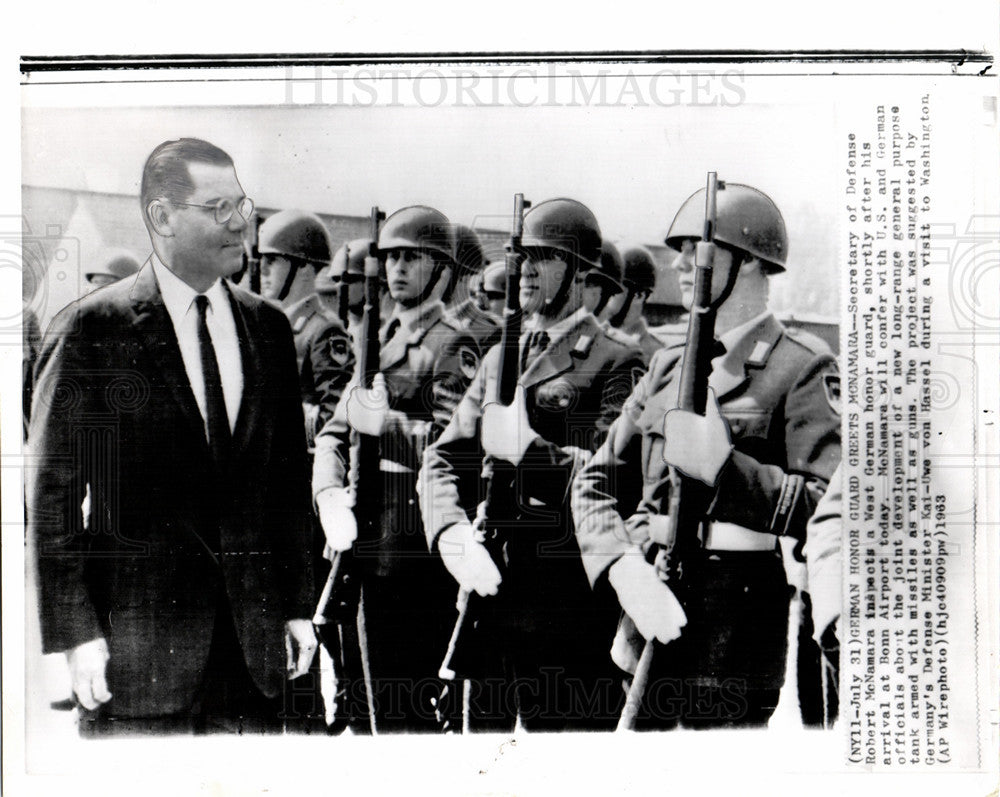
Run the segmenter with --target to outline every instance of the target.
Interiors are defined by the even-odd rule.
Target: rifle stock
[[[717,191],[725,187],[714,172],[709,172],[707,180],[705,220],[701,244],[697,244],[693,296],[678,388],[677,408],[705,415],[717,308],[726,297],[726,293],[713,303],[712,297],[714,240],[717,213],[716,209]],[[666,572],[668,584],[684,605],[682,566],[686,556],[698,545],[697,533],[701,519],[700,504],[683,497],[686,490],[691,487],[675,470],[671,474],[667,519],[668,523],[665,546],[655,552],[658,562]],[[633,730],[647,689],[657,643],[648,639],[644,644],[617,728],[620,731]]]

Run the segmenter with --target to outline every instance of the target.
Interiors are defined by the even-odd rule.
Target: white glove
[[[539,435],[531,428],[526,409],[526,400],[523,386],[517,385],[511,405],[507,406],[495,401],[485,405],[482,419],[481,438],[484,451],[494,458],[507,461],[516,466],[521,462],[529,446]]]
[[[664,416],[664,437],[663,460],[686,475],[710,486],[716,485],[720,472],[730,457],[733,447],[730,439],[728,425],[722,416],[714,392],[710,388],[704,416],[678,409],[669,410]]]
[[[81,705],[88,710],[95,710],[99,704],[108,702],[112,696],[108,690],[105,673],[107,663],[110,657],[106,641],[103,637],[80,644],[66,653],[72,687]]]
[[[618,560],[608,571],[608,579],[618,596],[622,609],[632,620],[641,635],[648,640],[655,639],[665,644],[679,637],[687,619],[683,609],[670,589],[659,577],[654,566],[647,563],[639,552],[630,552]]]
[[[482,596],[496,595],[502,579],[499,571],[473,527],[467,523],[459,523],[449,527],[441,533],[438,539],[438,547],[443,563],[459,584],[462,589],[468,592],[475,592]]]
[[[340,552],[349,550],[357,537],[357,524],[353,509],[355,499],[347,488],[326,488],[315,497],[320,520],[326,539],[328,551]]]
[[[389,412],[388,393],[383,375],[379,373],[374,376],[372,389],[366,389],[357,385],[352,388],[348,396],[346,406],[347,420],[352,429],[359,433],[377,437],[381,435],[384,430]]]

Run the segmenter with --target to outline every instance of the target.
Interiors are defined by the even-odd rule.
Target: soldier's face
[[[242,268],[243,240],[247,223],[239,213],[235,211],[225,224],[219,224],[211,207],[200,207],[199,205],[214,206],[220,199],[228,199],[236,205],[246,196],[237,178],[234,167],[202,163],[188,163],[188,170],[194,189],[185,202],[190,204],[173,204],[170,215],[170,231],[172,239],[173,256],[186,272],[199,275],[203,279],[229,276]]]
[[[283,256],[274,254],[264,254],[261,259],[261,295],[268,299],[277,301],[291,267],[291,263],[289,259]]]
[[[403,303],[414,301],[421,296],[434,273],[435,264],[432,255],[426,251],[414,249],[393,249],[388,251],[386,258],[386,269],[390,294],[395,301]]]
[[[695,241],[688,240],[683,243],[680,252],[672,264],[678,278],[682,306],[687,310],[691,309],[694,299],[695,267],[696,258],[695,251]],[[711,295],[714,302],[721,294],[725,287],[733,261],[732,253],[724,247],[716,246],[714,252]]]
[[[553,257],[546,257],[531,255],[523,262],[520,286],[520,302],[524,313],[529,314],[537,312],[550,303],[556,296],[569,266],[564,260]]]

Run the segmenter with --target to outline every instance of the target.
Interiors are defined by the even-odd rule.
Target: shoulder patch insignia
[[[327,346],[327,352],[330,358],[337,366],[342,367],[346,364],[350,356],[350,350],[348,342],[344,337],[338,336],[332,336],[328,339]]]
[[[586,358],[589,354],[594,341],[593,337],[589,335],[582,335],[577,341],[570,353],[573,356],[579,358]]]
[[[828,402],[831,407],[838,415],[841,414],[841,387],[840,376],[837,374],[826,374],[823,378],[823,383],[825,395]]]
[[[471,347],[465,346],[460,346],[458,353],[458,357],[459,367],[464,377],[470,380],[474,378],[479,365],[479,356]]]

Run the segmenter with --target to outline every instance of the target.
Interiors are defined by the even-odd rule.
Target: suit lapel
[[[263,360],[259,350],[258,342],[260,338],[257,319],[229,288],[225,283],[224,288],[229,298],[237,332],[243,373],[243,388],[240,407],[234,429],[234,450],[237,454],[246,447],[259,420],[262,411],[263,369]]]
[[[148,260],[137,276],[130,294],[134,316],[133,325],[137,330],[144,347],[155,363],[189,430],[198,437],[208,456],[208,447],[203,419],[189,382],[171,319],[159,291],[151,263]]]

